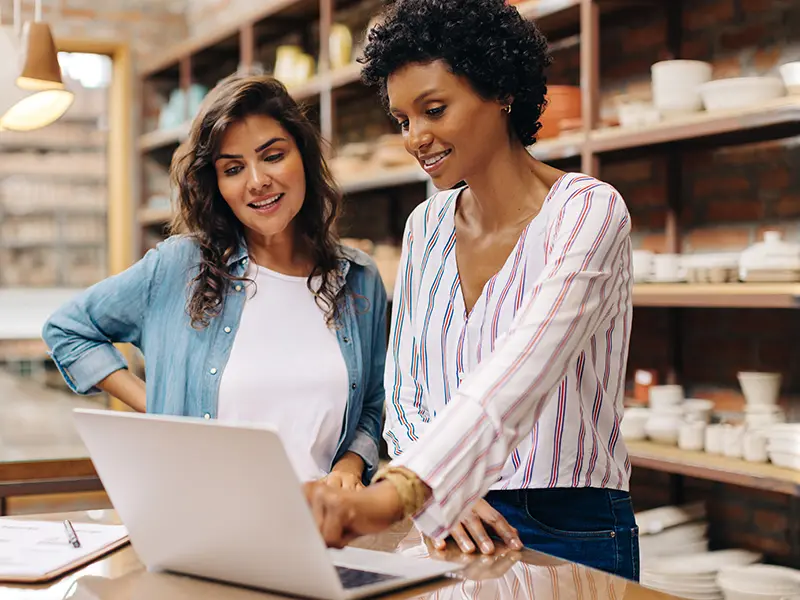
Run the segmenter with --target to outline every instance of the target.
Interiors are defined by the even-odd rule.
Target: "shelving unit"
[[[776,492],[800,498],[800,471],[779,467],[769,463],[755,463],[723,456],[683,450],[676,447],[641,441],[628,441],[626,443],[633,466],[655,470],[677,475],[720,482],[755,489]]]
[[[107,205],[107,132],[97,124],[106,110],[105,88],[89,89],[76,84],[76,109],[48,127],[30,132],[0,131],[0,261],[0,287],[86,287],[106,275]]]

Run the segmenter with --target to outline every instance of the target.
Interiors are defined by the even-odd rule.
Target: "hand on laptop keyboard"
[[[380,483],[356,492],[333,488],[319,482],[311,482],[304,485],[305,494],[318,527],[328,547],[342,548],[353,539],[366,534],[377,533],[386,529],[403,517],[403,507],[397,492],[391,484]]]

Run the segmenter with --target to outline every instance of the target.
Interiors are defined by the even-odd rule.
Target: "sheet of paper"
[[[74,548],[68,540],[63,522],[59,521],[31,521],[12,519],[0,519],[0,577],[39,576],[49,573],[97,552],[127,536],[127,529],[121,525],[111,525],[72,523],[82,547]]]

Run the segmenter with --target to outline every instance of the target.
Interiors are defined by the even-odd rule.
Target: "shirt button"
[[[239,292],[240,291],[242,290],[242,286],[239,284],[238,283],[235,287],[235,291]]]
[[[217,368],[211,368],[209,372],[211,373],[209,374],[215,375],[217,372]]]
[[[211,416],[210,413],[205,413],[203,416],[205,420],[210,420]]]
[[[241,260],[241,264],[246,265],[248,262],[248,258],[244,258]]]
[[[345,336],[344,338],[343,336],[343,342],[345,343],[349,343],[349,338]]]
[[[356,383],[352,383],[351,387],[354,391],[357,387],[357,384]]]
[[[226,326],[224,329],[224,332],[228,334],[232,331],[230,327]]]

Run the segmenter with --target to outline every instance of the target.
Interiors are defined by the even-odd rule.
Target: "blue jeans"
[[[548,489],[506,490],[488,492],[486,499],[519,533],[522,543],[528,548],[616,575],[635,581],[639,580],[639,534],[629,493],[615,490],[595,488],[554,488]]]

